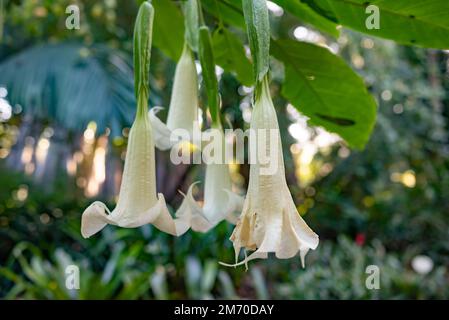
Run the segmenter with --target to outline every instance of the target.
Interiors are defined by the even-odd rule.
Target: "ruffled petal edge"
[[[177,211],[176,216],[180,217],[186,215],[190,216],[192,230],[204,233],[210,230],[223,220],[226,220],[231,223],[236,224],[238,218],[235,214],[236,211],[241,211],[243,204],[243,198],[240,196],[226,189],[222,190],[228,195],[228,202],[224,211],[225,213],[223,219],[219,219],[216,221],[210,221],[205,215],[202,207],[198,203],[193,196],[193,187],[200,182],[194,182],[189,188],[186,194],[183,193],[184,199],[181,205]]]
[[[138,214],[132,219],[124,219],[111,213],[103,203],[97,201],[91,204],[82,214],[81,227],[81,233],[84,238],[88,238],[100,231],[108,224],[115,225],[126,228],[132,228],[139,227],[146,224],[151,224],[160,230],[174,236],[180,236],[186,232],[190,227],[190,223],[191,217],[189,212],[186,212],[173,218],[169,212],[163,194],[159,193],[158,196],[158,200],[154,206],[144,212]]]

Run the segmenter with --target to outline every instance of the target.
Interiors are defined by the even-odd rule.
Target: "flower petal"
[[[210,221],[205,213],[204,208],[200,206],[193,196],[193,187],[199,182],[195,182],[190,186],[186,194],[184,194],[184,199],[181,205],[177,211],[176,216],[181,216],[186,215],[190,216],[191,222],[190,222],[192,230],[203,233],[207,232],[219,223],[224,219],[234,224],[235,224],[238,218],[235,214],[235,212],[241,210],[243,202],[243,198],[230,191],[225,189],[222,191],[228,199],[225,204],[223,210],[224,214],[224,218],[216,221]]]
[[[299,214],[295,206],[292,198],[289,192],[289,198],[288,205],[291,207],[287,211],[289,214],[289,219],[291,219],[292,224],[295,230],[295,232],[302,244],[304,246],[313,250],[317,249],[319,242],[319,236],[310,228]]]
[[[178,210],[176,216],[186,214],[185,212],[189,212],[191,216],[191,229],[197,232],[202,232],[204,233],[209,231],[214,225],[204,216],[203,211],[196,201],[193,196],[193,187],[199,182],[194,182],[189,188],[187,194],[182,194],[184,195],[184,199],[179,209]]]
[[[163,107],[153,107],[149,112],[149,117],[153,131],[153,137],[155,145],[159,150],[167,150],[173,147],[178,141],[171,141],[172,132],[156,115]]]
[[[226,210],[228,213],[225,218],[227,221],[235,225],[237,223],[239,216],[239,212],[243,209],[244,199],[243,197],[229,190],[225,189],[223,190],[227,193],[228,199],[228,206]]]
[[[84,238],[88,238],[95,234],[104,228],[108,224],[117,224],[111,219],[110,212],[107,208],[102,202],[96,201],[86,208],[82,215],[81,224],[81,233]]]
[[[310,249],[308,248],[301,248],[300,251],[300,256],[302,268],[305,268],[305,257],[306,255]]]
[[[140,227],[146,224],[152,224],[160,230],[175,236],[179,236],[185,233],[190,228],[190,217],[188,212],[182,215],[178,215],[176,219],[171,216],[166,205],[164,196],[162,194],[158,194],[158,200],[155,205],[146,211],[131,215],[126,218],[121,218],[121,215],[114,214],[114,210],[111,214],[103,203],[97,201],[91,204],[84,212],[82,216],[81,231],[83,237],[88,238],[101,230],[108,224],[116,225],[121,227],[130,228]]]
[[[248,270],[248,268],[247,263],[252,260],[259,259],[265,259],[268,257],[268,253],[259,251],[260,250],[257,250],[251,254],[241,261],[234,264],[228,264],[223,262],[219,262],[219,264],[224,266],[231,267],[236,267],[244,264],[246,266],[246,270]]]
[[[177,216],[177,218],[173,218],[170,214],[166,205],[164,195],[159,192],[158,197],[159,199],[154,209],[159,213],[156,219],[151,222],[155,227],[162,231],[170,234],[175,236],[179,236],[185,233],[190,227],[190,222],[191,218],[188,212]]]

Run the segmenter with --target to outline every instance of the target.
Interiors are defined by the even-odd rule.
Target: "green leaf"
[[[149,80],[150,64],[152,40],[152,32],[154,13],[153,7],[149,2],[145,1],[141,5],[138,12],[135,23],[133,45],[134,43],[134,68],[135,90],[135,95],[137,99],[142,89],[146,97],[148,97],[149,87]]]
[[[229,72],[234,72],[241,83],[246,86],[251,86],[253,83],[253,75],[251,63],[245,54],[245,51],[243,45],[237,36],[224,27],[219,27],[214,33],[212,38],[215,62],[225,70]]]
[[[185,38],[189,46],[192,51],[198,51],[198,35],[199,21],[198,8],[198,4],[197,0],[187,0],[184,6],[185,26]]]
[[[226,23],[240,28],[245,29],[246,27],[241,4],[241,0],[202,0],[201,3],[203,8],[215,17],[220,18]]]
[[[184,18],[180,9],[176,5],[174,1],[168,0],[157,0],[152,2],[155,10],[154,26],[153,41],[155,46],[159,48],[162,52],[175,61],[178,61],[182,52],[184,40]]]
[[[282,94],[301,112],[309,118],[311,123],[323,127],[329,131],[339,134],[351,147],[362,149],[368,140],[374,125],[376,116],[376,105],[374,99],[368,92],[362,79],[340,58],[324,48],[308,43],[291,40],[272,41],[272,51],[275,57],[284,63],[285,69],[285,79],[282,90]]]
[[[267,73],[269,69],[269,56],[270,34],[270,30],[267,5],[265,0],[242,0],[244,14],[251,51],[253,58],[254,68],[256,80],[261,81]]]
[[[309,7],[322,16],[335,23],[339,23],[333,12],[332,9],[330,2],[326,0],[302,0],[303,3],[308,5]]]
[[[218,123],[219,119],[218,115],[219,113],[219,104],[218,83],[215,71],[215,65],[210,34],[209,30],[207,26],[201,26],[199,30],[199,55],[202,71],[203,80],[206,88],[209,109],[213,123]]]
[[[277,4],[282,7],[289,12],[299,18],[303,22],[311,24],[319,30],[327,33],[331,35],[337,39],[339,35],[339,31],[337,29],[337,24],[329,20],[316,12],[306,4],[305,4],[299,0],[272,0]]]
[[[343,25],[358,31],[375,36],[393,40],[399,43],[413,45],[443,49],[449,49],[449,13],[447,0],[396,0],[392,1],[376,0],[369,1],[361,0],[317,0],[312,2],[315,10],[319,11],[336,20]],[[379,29],[368,29],[366,25],[366,21],[374,12],[367,10],[367,6],[376,5],[379,9],[380,22]]]

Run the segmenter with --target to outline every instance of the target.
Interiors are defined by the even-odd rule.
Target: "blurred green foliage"
[[[58,201],[34,189],[25,203],[12,199],[2,199],[2,203],[7,205],[8,215],[2,214],[0,238],[2,244],[1,253],[10,252],[9,258],[1,257],[4,262],[0,268],[0,293],[4,298],[51,299],[140,299],[144,298],[171,299],[249,298],[300,299],[400,299],[447,298],[449,294],[447,283],[448,269],[432,252],[433,247],[425,252],[433,257],[436,265],[435,269],[427,275],[418,274],[410,267],[412,259],[425,248],[409,245],[404,250],[396,251],[388,249],[390,244],[374,237],[367,243],[362,245],[342,234],[334,240],[326,238],[316,251],[309,253],[306,269],[301,269],[299,259],[281,260],[271,259],[251,264],[250,271],[221,267],[217,261],[230,261],[234,258],[231,245],[227,240],[232,228],[224,222],[213,231],[207,234],[188,233],[180,238],[174,238],[147,226],[137,229],[123,229],[108,227],[95,239],[85,240],[79,234],[79,214],[84,208],[72,195]],[[75,264],[80,270],[80,290],[69,290],[66,286],[66,266]],[[380,290],[368,290],[365,286],[368,265],[377,265],[380,270]],[[16,185],[23,182],[22,176],[8,178],[9,185],[1,183],[1,195],[13,195]]]
[[[292,122],[286,110],[287,103],[279,94],[284,74],[279,62],[272,60],[273,93],[282,129],[286,167],[290,190],[310,226],[320,235],[321,243],[317,250],[307,254],[306,269],[301,269],[299,259],[255,261],[250,263],[250,270],[226,268],[218,265],[218,261],[232,262],[234,258],[232,243],[228,240],[233,226],[223,223],[206,235],[189,232],[180,238],[173,238],[149,226],[136,229],[107,228],[93,239],[83,239],[79,233],[81,213],[90,202],[73,178],[57,174],[52,189],[47,189],[27,175],[11,170],[4,159],[0,162],[0,298],[59,299],[96,299],[265,298],[290,299],[445,299],[449,298],[449,102],[448,56],[446,52],[405,47],[344,30],[338,40],[317,34],[336,49],[354,70],[362,76],[379,104],[377,123],[365,151],[350,151],[343,141],[319,151],[314,159],[319,175],[304,188],[300,188],[295,173],[295,164],[288,147],[295,142],[286,129]],[[64,10],[69,1],[6,1],[7,17],[0,49],[0,62],[32,45],[75,40],[84,45],[102,44],[130,56],[132,27],[138,1],[79,1],[86,22],[79,31],[70,32],[64,28]],[[247,97],[235,76],[225,72],[220,82],[224,113],[235,129],[248,127],[241,105]],[[152,105],[168,105],[174,64],[156,48],[152,60],[152,91],[157,91]],[[286,12],[282,18],[271,16],[273,33],[277,37],[289,37],[298,23],[297,17]],[[79,266],[81,275],[80,290],[68,290],[65,285],[65,267],[72,263]],[[21,126],[21,114],[0,126],[0,146],[4,147],[12,132]],[[367,265],[377,265],[380,270],[380,290],[368,290],[365,285]],[[435,267],[427,274],[418,273],[412,264],[418,254],[430,257]],[[238,26],[240,16],[230,14],[223,18]],[[208,12],[216,12],[213,0],[202,2]],[[333,24],[320,18],[322,31],[333,28]],[[193,181],[200,175],[196,168],[185,175]],[[241,166],[241,175],[247,179],[247,167]],[[176,208],[178,198],[173,197],[169,203]],[[318,19],[312,11],[308,19]],[[54,119],[43,119],[46,125]],[[317,130],[310,128],[313,136]]]

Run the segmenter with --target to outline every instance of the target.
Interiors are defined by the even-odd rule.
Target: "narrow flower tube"
[[[221,126],[217,124],[217,127],[211,129],[215,137],[212,145],[214,154],[206,156],[206,169],[204,191],[204,200],[202,206],[197,203],[192,194],[195,183],[191,185],[180,208],[188,210],[189,214],[183,214],[181,209],[178,210],[181,216],[192,216],[191,228],[195,231],[206,232],[222,221],[225,220],[235,224],[237,220],[236,212],[241,211],[243,204],[243,198],[232,191],[232,183],[228,164],[226,163],[224,154],[225,150],[225,141],[223,132]],[[217,151],[219,147],[222,151]]]
[[[154,131],[154,138],[156,147],[161,150],[167,150],[186,137],[176,135],[176,129],[184,129],[192,136],[194,131],[198,125],[198,83],[196,67],[193,54],[189,47],[185,44],[182,54],[176,68],[170,103],[166,125],[155,115],[160,108],[153,108],[150,112],[150,118]]]
[[[256,98],[252,114],[251,127],[255,134],[253,139],[250,135],[250,145],[257,144],[257,156],[250,168],[249,186],[242,213],[230,238],[233,243],[237,261],[240,249],[255,251],[242,261],[233,265],[221,263],[228,266],[246,265],[249,260],[260,258],[267,258],[269,252],[274,252],[276,257],[280,259],[290,258],[300,252],[301,262],[304,267],[304,258],[309,249],[314,249],[318,246],[319,238],[307,225],[299,214],[294,203],[286,182],[281,140],[276,113],[272,101],[269,91],[268,80],[264,78],[260,93]],[[264,139],[262,145],[260,145],[262,137],[272,137],[268,131],[276,133],[273,138]],[[262,162],[261,152],[268,156],[268,162]],[[276,170],[267,173],[269,166],[275,165]]]
[[[166,206],[164,195],[156,193],[155,152],[151,127],[146,110],[147,103],[143,97],[139,102],[139,106],[135,120],[130,130],[126,157],[117,206],[111,213],[103,203],[97,201],[91,204],[84,212],[82,216],[81,231],[83,237],[87,238],[98,232],[108,224],[129,228],[138,227],[150,223],[159,229],[170,234],[178,236],[186,232],[190,226],[189,212],[185,211],[182,215],[177,213],[177,219],[173,219]]]

